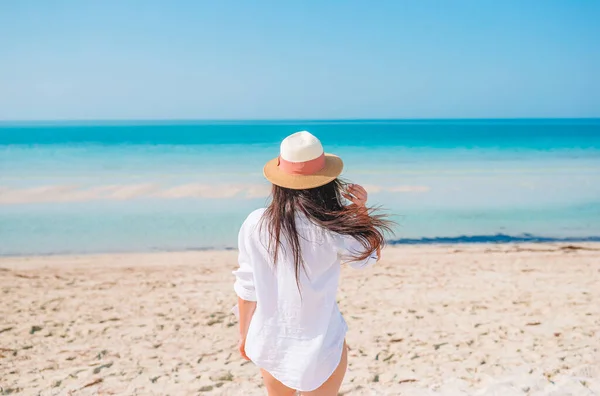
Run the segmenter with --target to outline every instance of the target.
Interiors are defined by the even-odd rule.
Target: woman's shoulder
[[[253,211],[248,215],[244,222],[242,226],[242,228],[253,228],[257,226],[261,220],[262,217],[266,209],[265,208],[261,208]]]

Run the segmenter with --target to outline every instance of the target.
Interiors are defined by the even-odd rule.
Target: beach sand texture
[[[383,261],[365,272],[344,268],[339,295],[340,306],[348,323],[349,369],[340,394],[350,395],[600,395],[600,244],[582,244],[574,246],[548,245],[504,245],[406,246],[385,249]],[[266,395],[257,368],[241,359],[236,352],[237,326],[230,311],[236,300],[232,287],[236,251],[204,251],[198,252],[30,257],[5,257],[0,259],[1,312],[0,335],[0,385],[4,394],[43,395]]]

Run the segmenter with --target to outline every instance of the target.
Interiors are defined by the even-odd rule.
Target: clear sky
[[[71,1],[0,1],[0,120],[107,119],[439,118],[528,117],[600,117],[600,0],[483,0],[457,1],[401,0],[355,1],[349,0],[261,1],[135,0]]]

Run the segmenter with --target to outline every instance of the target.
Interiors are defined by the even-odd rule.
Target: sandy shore
[[[382,262],[368,272],[345,269],[338,299],[349,326],[350,366],[341,393],[353,395],[542,395],[561,390],[561,395],[600,395],[600,244],[582,244],[574,248],[562,245],[416,246],[386,249]],[[236,266],[236,251],[0,258],[0,385],[4,394],[47,395],[187,395],[208,394],[231,395],[265,395],[256,367],[241,360],[234,350],[237,332],[235,318],[228,312],[235,301],[230,270]]]

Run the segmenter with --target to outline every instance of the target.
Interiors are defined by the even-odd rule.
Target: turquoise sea
[[[278,154],[278,144],[287,134],[306,129],[321,139],[327,151],[343,156],[346,166],[343,178],[365,185],[370,192],[370,201],[387,209],[398,223],[396,234],[389,239],[402,243],[463,242],[506,242],[522,240],[600,240],[600,119],[562,120],[539,119],[533,120],[460,120],[404,121],[391,120],[204,122],[94,122],[0,123],[0,255],[46,254],[96,252],[174,250],[235,247],[238,227],[250,210],[266,205],[270,185],[262,178],[262,164]]]

